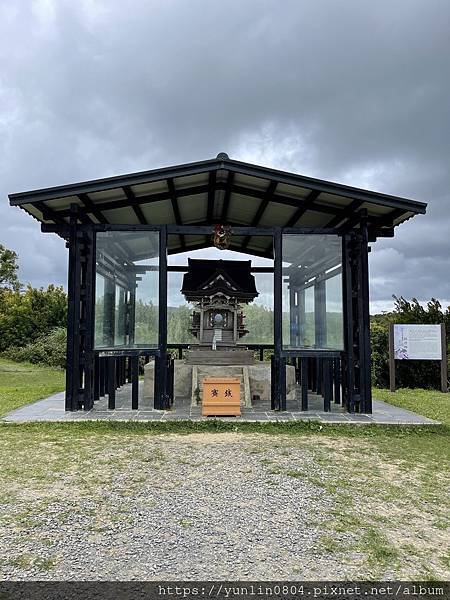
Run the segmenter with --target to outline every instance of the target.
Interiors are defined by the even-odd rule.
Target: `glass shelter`
[[[265,294],[271,277],[273,300],[270,311],[270,343],[246,343],[246,351],[254,351],[261,361],[270,356],[270,409],[284,411],[287,407],[287,372],[294,373],[302,410],[308,410],[311,393],[322,397],[325,412],[335,403],[352,412],[371,413],[368,246],[380,237],[392,237],[396,226],[427,209],[424,203],[231,160],[223,152],[214,159],[144,172],[9,195],[10,203],[23,209],[40,222],[42,231],[56,233],[66,240],[69,252],[67,373],[65,406],[67,410],[91,409],[99,399],[108,396],[108,407],[114,409],[116,389],[130,386],[132,408],[139,408],[139,377],[144,362],[154,361],[154,410],[167,410],[174,405],[174,356],[181,360],[190,345],[168,341],[168,274],[187,272],[188,266],[168,264],[168,256],[214,246],[269,259],[271,266],[251,266],[251,272],[265,280]],[[241,331],[245,329],[240,311],[235,307]],[[233,289],[233,278],[226,284]]]

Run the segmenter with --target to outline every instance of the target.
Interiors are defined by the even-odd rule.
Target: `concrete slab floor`
[[[212,417],[201,417],[201,409],[197,406],[190,406],[190,398],[177,398],[171,411],[155,411],[149,399],[140,398],[138,410],[131,410],[131,385],[127,384],[116,392],[116,410],[109,410],[107,396],[96,402],[93,409],[88,411],[66,412],[64,408],[64,391],[13,411],[0,420],[7,422],[19,423],[32,422],[72,422],[102,420],[125,421],[166,421],[187,420],[204,421]],[[420,415],[375,399],[373,401],[373,411],[372,415],[351,414],[347,412],[340,405],[332,403],[331,412],[323,412],[323,398],[311,393],[309,401],[309,411],[301,412],[299,400],[288,401],[287,412],[271,411],[269,403],[260,401],[250,408],[243,408],[241,417],[217,417],[217,419],[230,422],[261,422],[312,421],[330,424],[353,424],[357,425],[368,424],[393,425],[438,425],[439,423]]]

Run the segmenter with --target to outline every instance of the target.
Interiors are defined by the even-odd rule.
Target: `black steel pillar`
[[[131,359],[131,373],[132,395],[132,409],[137,410],[139,406],[139,357],[134,355]]]
[[[301,364],[301,411],[308,411],[308,387],[309,389],[308,380],[309,382],[308,368],[309,358],[305,357],[300,358]]]
[[[353,278],[353,234],[345,234],[343,238],[343,296],[344,312],[343,316],[344,326],[344,343],[345,353],[343,379],[343,403],[349,412],[354,412],[355,408],[355,374],[354,319]]]
[[[159,234],[159,312],[158,343],[159,354],[155,361],[155,384],[154,407],[156,409],[163,410],[169,408],[169,399],[167,385],[167,285],[167,227],[161,227]]]
[[[94,231],[84,232],[83,261],[82,293],[81,314],[81,330],[82,335],[81,346],[81,360],[84,371],[84,381],[83,402],[85,410],[89,410],[93,407],[95,391],[95,373],[94,336],[95,302],[95,274],[96,270],[95,257],[95,235]]]
[[[360,381],[360,411],[364,413],[372,413],[371,374],[370,328],[369,295],[368,245],[367,215],[363,215],[361,219],[361,237],[359,245],[358,268],[358,306],[359,328],[359,357],[360,367],[359,371]]]
[[[116,357],[107,357],[107,370],[108,404],[108,409],[115,410],[115,404],[116,394],[115,396],[116,388],[116,376],[117,372]]]
[[[78,410],[79,406],[79,396],[81,387],[80,374],[80,363],[79,348],[80,334],[81,276],[80,235],[77,227],[78,219],[78,205],[72,204],[70,208],[69,234],[68,245],[69,252],[68,271],[68,309],[67,332],[66,369],[66,381],[65,410],[70,411]]]
[[[273,385],[273,390],[274,394],[272,404],[275,409],[282,410],[286,410],[286,377],[281,375],[281,369],[286,368],[282,359],[282,350],[283,346],[282,335],[282,317],[283,313],[282,298],[282,232],[280,228],[276,228],[274,234],[273,243],[274,241],[274,356],[272,373],[275,378]]]

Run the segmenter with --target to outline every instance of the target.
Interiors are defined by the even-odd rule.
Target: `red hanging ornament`
[[[231,226],[218,224],[214,226],[214,233],[213,240],[214,246],[220,250],[224,250],[229,248],[231,242],[231,238],[232,234]]]

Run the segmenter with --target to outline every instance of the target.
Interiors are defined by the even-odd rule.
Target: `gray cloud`
[[[64,283],[67,258],[63,243],[54,236],[41,234],[37,223],[6,204],[6,193],[207,158],[223,150],[235,158],[429,202],[429,214],[400,226],[394,239],[375,243],[370,261],[374,307],[386,305],[393,293],[428,298],[450,299],[450,285],[446,270],[449,251],[449,210],[450,68],[448,63],[450,6],[447,0],[380,0],[374,4],[357,0],[299,2],[295,0],[209,2],[205,0],[113,1],[26,0],[0,4],[0,179],[2,230],[1,241],[20,253],[21,278],[34,284]]]

